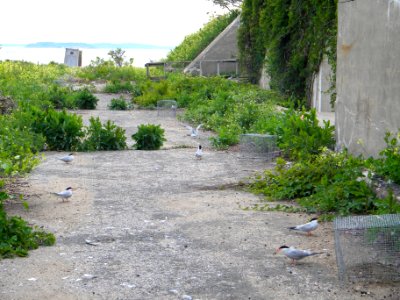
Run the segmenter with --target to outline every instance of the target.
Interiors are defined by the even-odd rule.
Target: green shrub
[[[90,125],[86,128],[85,133],[85,139],[80,147],[80,150],[87,151],[112,150],[122,150],[127,148],[126,141],[125,130],[117,126],[109,120],[106,123],[102,124],[99,118],[90,117]]]
[[[127,103],[123,96],[118,97],[120,98],[115,98],[111,99],[111,103],[108,106],[109,109],[114,110],[127,110],[129,108]]]
[[[386,143],[386,148],[380,152],[380,158],[372,161],[372,166],[376,173],[388,180],[393,180],[395,183],[400,184],[400,130],[396,136],[389,132],[386,133],[384,139]]]
[[[158,82],[147,81],[141,88],[142,94],[139,96],[133,98],[134,103],[135,103],[142,107],[155,107],[158,100],[169,99],[175,99],[175,93],[171,85],[171,82],[167,80],[162,80]]]
[[[30,115],[22,114],[16,110],[12,115],[0,116],[0,177],[7,176],[12,176],[29,172],[33,167],[39,163],[39,159],[37,156],[37,152],[44,148],[45,138],[40,134],[32,132],[30,124]]]
[[[32,117],[33,121],[32,126],[34,132],[42,134],[45,138],[49,150],[60,150],[69,151],[77,149],[84,134],[82,130],[83,125],[82,118],[78,115],[67,113],[65,110],[61,111],[56,111],[52,109],[42,112],[40,111],[32,112]]]
[[[87,87],[83,89],[73,93],[73,98],[77,107],[81,109],[95,109],[97,105],[98,99],[98,98],[93,95]]]
[[[50,101],[56,109],[61,109],[65,108],[70,109],[75,108],[75,100],[70,96],[72,92],[71,91],[68,87],[62,87],[56,84],[53,84],[49,86],[48,91],[48,97]]]
[[[107,93],[119,93],[130,92],[128,93],[134,92],[134,94],[136,94],[138,88],[130,82],[128,81],[112,80],[114,81],[107,82],[106,87],[105,85],[104,92]]]
[[[323,125],[321,127],[317,118],[315,109],[311,109],[313,110],[297,112],[292,110],[286,110],[284,121],[281,128],[278,131],[278,145],[291,160],[305,160],[320,153],[323,148],[333,148],[335,143],[334,136],[334,126],[331,126],[329,121],[323,121]]]
[[[298,204],[311,213],[342,215],[359,214],[394,213],[400,212],[400,205],[393,200],[393,196],[386,199],[378,199],[373,190],[366,179],[363,174],[366,165],[365,160],[361,157],[355,157],[345,152],[338,153],[328,150],[326,150],[312,160],[303,160],[289,165],[282,159],[278,159],[276,168],[272,170],[266,170],[263,174],[256,177],[250,185],[250,189],[254,192],[263,194],[270,200],[296,200]]]
[[[157,150],[161,148],[165,140],[164,135],[164,130],[158,125],[151,124],[145,125],[143,124],[138,126],[138,131],[132,135],[132,138],[136,143],[134,147],[138,150]]]
[[[10,258],[15,256],[19,256],[23,257],[28,255],[28,251],[37,248],[42,245],[49,246],[55,244],[55,237],[52,233],[48,233],[36,227],[32,228],[25,220],[17,216],[8,217],[4,209],[3,202],[10,197],[9,196],[4,189],[4,181],[0,181],[0,258]]]

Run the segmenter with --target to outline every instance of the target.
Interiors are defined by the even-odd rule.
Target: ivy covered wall
[[[300,99],[300,103],[310,105],[312,80],[318,69],[324,55],[326,55],[334,73],[336,69],[337,10],[337,0],[244,0],[242,6],[241,23],[238,34],[240,57],[242,65],[252,83],[257,83],[261,75],[262,66],[265,66],[270,79],[270,87],[293,99],[297,103]],[[334,88],[334,77],[332,83]]]

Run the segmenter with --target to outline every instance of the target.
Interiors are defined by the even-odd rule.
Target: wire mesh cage
[[[388,282],[400,280],[400,214],[389,214],[387,215],[375,215],[361,216],[341,217],[334,220],[335,243],[336,259],[338,268],[339,278],[342,282],[347,281],[353,282],[357,281],[376,282]]]
[[[244,156],[253,156],[265,158],[270,160],[279,156],[281,152],[277,145],[277,136],[273,135],[261,134],[242,134],[240,137],[240,141],[239,145],[240,151]]]
[[[177,106],[177,102],[174,100],[159,100],[157,103],[157,116],[166,117],[175,117],[176,115]]]

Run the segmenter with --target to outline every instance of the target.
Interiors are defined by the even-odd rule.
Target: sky
[[[66,1],[54,0],[1,0],[0,32],[0,44],[23,44],[39,42],[71,42],[94,43],[98,42],[117,43],[133,43],[166,46],[177,46],[183,41],[184,37],[197,31],[210,20],[210,15],[224,13],[223,10],[208,0],[70,0]]]

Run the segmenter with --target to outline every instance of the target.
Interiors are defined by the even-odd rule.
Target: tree
[[[208,1],[212,1],[214,4],[226,9],[227,9],[230,11],[233,9],[237,9],[241,7],[243,0],[210,0]]]
[[[124,58],[125,51],[120,48],[115,49],[117,50],[112,50],[108,52],[108,55],[111,56],[111,57],[114,62],[116,66],[121,67],[122,67],[124,60],[125,56]]]

